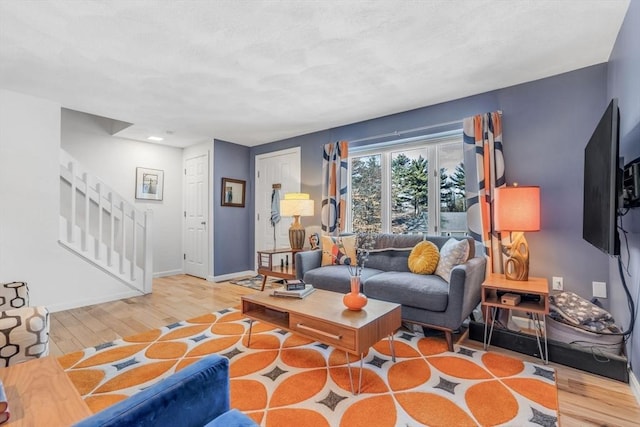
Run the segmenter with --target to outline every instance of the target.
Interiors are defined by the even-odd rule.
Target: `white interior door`
[[[279,189],[280,199],[284,198],[285,193],[300,192],[300,147],[264,154],[256,156],[255,166],[255,208],[256,212],[255,233],[255,250],[274,249],[274,230],[275,232],[275,248],[282,248],[289,247],[288,230],[292,222],[292,218],[284,217],[276,224],[275,231],[270,222],[271,212],[271,198],[274,184],[280,184],[282,188]]]
[[[208,207],[208,178],[209,174],[208,167],[209,163],[207,154],[185,159],[185,244],[184,267],[185,273],[191,275],[203,278],[207,278],[209,253],[207,222],[209,214]]]

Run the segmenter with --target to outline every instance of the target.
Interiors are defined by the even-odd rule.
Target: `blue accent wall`
[[[296,146],[301,146],[302,172],[302,191],[307,192],[319,203],[321,195],[322,144],[341,139],[350,140],[455,121],[480,113],[498,110],[503,110],[504,148],[507,183],[517,182],[523,185],[540,185],[542,194],[542,231],[526,233],[531,252],[530,269],[531,275],[544,277],[563,276],[565,288],[591,298],[591,281],[609,281],[608,258],[582,239],[582,189],[584,148],[606,105],[606,63],[572,72],[440,104],[284,140],[251,148],[250,153],[250,166],[253,173],[255,155]],[[315,218],[304,217],[303,226],[320,225],[319,209]],[[373,140],[362,144],[371,144],[379,141]],[[253,257],[253,247],[247,256]],[[441,129],[433,128],[430,133]]]
[[[218,276],[245,271],[253,269],[253,256],[248,256],[247,249],[249,245],[253,246],[253,233],[248,229],[248,224],[252,223],[252,206],[250,202],[253,198],[253,184],[249,172],[249,147],[214,139],[213,201],[214,233],[214,276]],[[232,178],[246,181],[245,198],[245,208],[221,206],[222,178]]]
[[[608,64],[607,89],[607,98],[617,97],[619,101],[620,117],[620,153],[626,163],[640,156],[640,0],[631,2]],[[635,208],[623,217],[623,226],[628,232],[628,252],[622,239],[621,259],[627,264],[630,275],[626,275],[626,281],[637,308],[640,297],[640,208]],[[630,315],[627,306],[627,297],[624,291],[619,273],[617,260],[610,260],[610,300],[614,317],[626,326],[629,324]],[[640,321],[636,319],[631,344],[627,346],[627,352],[630,356],[631,368],[636,378],[640,380]]]

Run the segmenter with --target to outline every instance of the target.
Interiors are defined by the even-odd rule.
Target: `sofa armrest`
[[[35,307],[26,307],[4,311],[0,312],[0,329],[3,335],[3,338],[0,349],[0,367],[5,367],[33,359],[43,357],[49,355],[49,332],[50,326],[48,309],[43,306],[37,306]]]
[[[465,263],[457,266],[452,269],[449,287],[449,299],[448,304],[451,311],[449,315],[456,325],[451,328],[458,328],[462,323],[470,314],[481,301],[481,286],[485,278],[485,273],[487,258],[483,256],[471,258]]]
[[[313,250],[311,251],[297,252],[295,255],[295,270],[297,279],[303,279],[306,272],[312,269],[317,268],[321,266],[322,256],[322,250]]]
[[[76,427],[139,426],[166,426],[201,427],[230,409],[229,384],[229,364],[228,359],[215,354],[207,356],[145,389],[75,424]]]

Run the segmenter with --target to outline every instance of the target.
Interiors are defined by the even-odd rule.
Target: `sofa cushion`
[[[408,265],[411,272],[418,274],[433,274],[438,264],[440,256],[438,248],[435,244],[429,241],[422,241],[413,248],[408,259]]]
[[[366,267],[372,268],[384,271],[396,271],[409,272],[408,262],[408,258],[413,247],[407,248],[395,248],[379,249],[370,251],[368,260],[365,264]]]
[[[392,234],[382,233],[373,235],[374,245],[372,252],[381,249],[397,248],[395,249],[406,248],[411,249],[418,243],[424,240],[424,236],[421,234]]]
[[[331,236],[322,236],[321,240],[322,244],[322,266],[336,265],[354,265],[356,262],[356,235],[352,235],[350,236],[333,237]]]
[[[435,274],[441,277],[448,282],[450,281],[451,270],[457,265],[462,264],[468,259],[470,252],[470,247],[468,239],[458,240],[451,238],[444,244],[440,250],[440,259]]]
[[[434,275],[419,275],[408,272],[399,272],[391,271],[378,274],[364,280],[364,294],[368,297],[391,302],[398,303],[404,306],[409,306],[437,312],[442,312],[446,310],[448,303],[448,293],[449,287],[448,283],[438,276]]]
[[[308,284],[312,284],[314,288],[327,290],[342,293],[346,293],[350,291],[350,273],[348,267],[343,265],[336,265],[321,267],[309,270],[304,275],[303,280]],[[361,273],[361,280],[364,281],[375,275],[382,273],[382,271],[375,269],[364,267]]]

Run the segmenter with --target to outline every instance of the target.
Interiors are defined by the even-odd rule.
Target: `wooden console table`
[[[285,279],[295,279],[295,253],[304,251],[304,249],[279,248],[281,249],[263,250],[257,251],[257,257],[258,267],[257,272],[263,276],[261,291],[264,290],[267,278],[269,276]],[[288,265],[281,266],[273,263],[273,255],[282,255],[291,254],[290,261]]]
[[[93,414],[78,392],[67,375],[54,357],[50,356],[32,360],[4,368],[0,368],[0,378],[3,383],[11,415],[7,426],[69,426]]]

